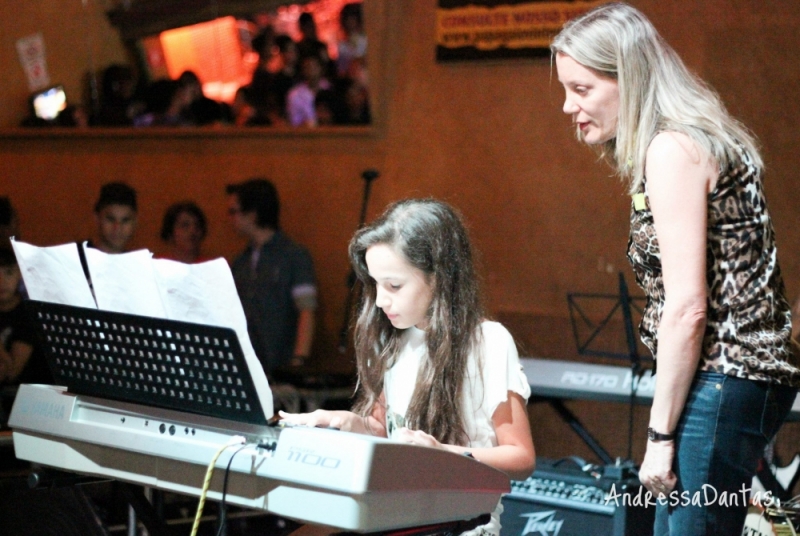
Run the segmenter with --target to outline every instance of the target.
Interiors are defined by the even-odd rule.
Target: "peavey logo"
[[[555,520],[556,511],[543,511],[545,512],[530,513],[521,515],[520,517],[527,517],[528,520],[520,536],[525,536],[529,534],[534,534],[542,536],[558,536],[565,520]]]

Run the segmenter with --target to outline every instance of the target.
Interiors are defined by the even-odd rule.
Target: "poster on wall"
[[[437,19],[437,40],[436,57],[439,62],[549,56],[549,47],[551,40],[558,32],[565,22],[607,1],[599,0],[438,0]]]
[[[25,73],[30,91],[36,91],[50,85],[50,79],[47,68],[44,39],[42,33],[40,32],[16,40],[16,46],[20,62]]]

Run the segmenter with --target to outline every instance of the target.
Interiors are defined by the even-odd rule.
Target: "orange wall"
[[[15,126],[26,116],[29,90],[24,71],[19,61],[16,46],[17,40],[41,32],[45,45],[47,66],[52,84],[64,84],[69,102],[75,104],[83,102],[86,85],[84,76],[90,71],[98,71],[103,67],[112,63],[126,61],[126,56],[118,35],[108,23],[103,11],[104,5],[110,3],[97,0],[33,0],[22,2],[2,0],[0,4],[0,65],[4,67],[3,82],[0,86],[0,127]]]
[[[491,313],[509,321],[528,354],[574,358],[565,297],[567,292],[615,292],[617,269],[631,276],[624,257],[628,220],[628,201],[620,184],[589,150],[575,143],[569,121],[560,111],[562,94],[548,59],[438,65],[434,58],[435,0],[368,0],[368,25],[386,30],[371,36],[370,66],[377,87],[384,90],[378,107],[379,125],[368,134],[349,131],[343,134],[195,133],[126,135],[121,133],[44,135],[14,132],[0,133],[0,193],[11,195],[21,214],[23,238],[39,245],[89,237],[93,231],[91,211],[100,184],[110,180],[127,180],[141,192],[141,223],[136,245],[159,249],[157,234],[161,216],[168,203],[187,197],[197,200],[211,218],[208,253],[231,256],[244,246],[226,224],[223,185],[255,175],[267,175],[276,182],[284,202],[283,223],[288,233],[311,249],[320,281],[322,318],[317,347],[318,362],[348,365],[333,349],[342,318],[347,270],[346,244],[357,223],[362,191],[361,171],[374,167],[383,174],[374,184],[369,213],[370,219],[389,201],[407,196],[436,196],[452,202],[464,212],[481,258]],[[795,1],[719,0],[665,2],[640,0],[632,2],[648,15],[691,67],[716,87],[728,105],[762,140],[768,168],[766,189],[778,234],[781,261],[791,297],[799,292],[800,256],[798,252],[796,171],[800,166],[796,125],[800,124],[800,39],[800,3]],[[537,406],[531,410],[540,451],[546,455],[588,454],[549,411]],[[574,404],[615,454],[625,455],[619,432],[626,428],[626,411],[613,405]],[[48,29],[54,40],[80,37],[74,25]],[[637,409],[637,439],[641,439],[648,410]],[[4,14],[12,3],[3,0]],[[9,95],[0,91],[5,106]]]

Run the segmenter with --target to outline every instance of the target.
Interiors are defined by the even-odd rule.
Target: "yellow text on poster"
[[[492,50],[502,47],[514,49],[519,48],[548,48],[552,39],[558,32],[565,22],[605,2],[601,1],[584,1],[580,2],[536,2],[488,7],[471,5],[459,8],[445,9],[439,8],[437,15],[437,45],[448,48],[474,47],[480,50]]]

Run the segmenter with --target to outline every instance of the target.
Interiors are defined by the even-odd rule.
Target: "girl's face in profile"
[[[604,143],[616,137],[619,111],[619,92],[617,80],[602,76],[580,64],[566,54],[556,53],[556,63],[559,80],[564,87],[566,94],[563,111],[571,116],[579,131],[579,135],[584,142],[591,145]]]
[[[428,325],[428,314],[433,294],[430,278],[423,272],[409,264],[407,260],[388,244],[377,244],[367,249],[365,258],[369,273],[376,283],[376,306],[381,308],[395,328],[404,329],[414,326],[422,330]]]

